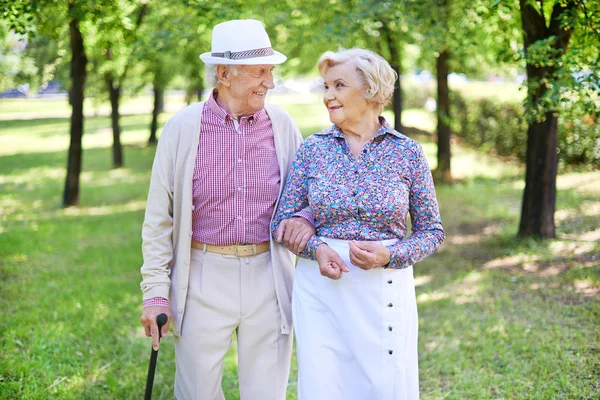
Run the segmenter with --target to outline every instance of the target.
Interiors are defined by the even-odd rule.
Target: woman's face
[[[346,127],[351,127],[363,119],[366,112],[369,111],[369,102],[364,98],[363,94],[364,88],[359,75],[352,61],[330,67],[326,72],[324,78],[324,87],[325,91],[323,101],[329,112],[330,121],[335,124],[343,130]]]

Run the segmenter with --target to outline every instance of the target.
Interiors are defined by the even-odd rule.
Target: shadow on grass
[[[41,138],[45,138],[64,135],[69,136],[70,118],[50,118],[48,119],[16,120],[10,120],[2,121],[2,130],[10,131],[11,130],[35,130],[35,136]],[[151,115],[143,114],[137,115],[125,115],[120,118],[120,124],[122,132],[143,130],[147,130],[149,135],[150,129]],[[110,117],[102,116],[96,117],[86,117],[84,121],[84,135],[92,135],[103,129],[111,130],[111,122]],[[162,128],[162,123],[158,128]]]
[[[24,153],[9,155],[0,155],[0,174],[5,175],[10,175],[21,174],[30,169],[34,169],[43,167],[54,168],[61,168],[64,166],[66,172],[68,150],[48,152]],[[82,155],[83,165],[82,172],[95,172],[104,171],[112,169],[112,147],[96,147],[84,149]],[[155,146],[147,146],[146,143],[135,143],[137,144],[125,145],[123,147],[126,169],[131,165],[136,166],[141,163],[145,164],[147,168],[151,168],[152,159],[148,160],[148,155],[155,153]],[[134,149],[139,150],[139,152],[129,151]]]

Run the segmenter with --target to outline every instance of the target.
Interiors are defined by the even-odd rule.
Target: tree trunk
[[[111,77],[107,77],[106,81],[108,87],[111,106],[111,117],[113,137],[113,168],[119,168],[123,166],[123,153],[120,138],[120,134],[121,134],[119,121],[120,117],[119,111],[120,93],[120,87]]]
[[[157,137],[156,135],[158,123],[158,118],[159,114],[163,111],[164,107],[164,87],[154,82],[154,104],[152,114],[152,119],[150,131],[150,136],[148,142],[150,144],[157,144]]]
[[[70,97],[72,108],[72,115],[70,121],[70,142],[68,156],[67,173],[63,199],[63,207],[76,206],[79,202],[79,185],[82,160],[83,112],[84,93],[86,77],[86,71],[87,59],[85,53],[83,38],[79,26],[79,19],[72,19],[69,24],[70,42],[72,54],[71,67],[71,75],[72,87],[70,93]]]
[[[558,115],[557,110],[547,110],[541,121],[528,122],[528,139],[527,144],[525,186],[523,197],[522,211],[518,235],[523,236],[531,236],[543,238],[555,238],[555,230],[554,217],[556,201],[556,180],[558,159],[557,155]],[[564,4],[556,3],[547,27],[543,8],[539,12],[526,0],[520,0],[520,8],[526,58],[530,46],[540,40],[548,39],[552,36],[556,37],[553,47],[556,53],[552,58],[556,59],[566,51],[572,34],[572,27],[566,30],[561,27],[562,16],[576,8],[575,1],[569,1]],[[528,97],[527,101],[528,107],[535,106],[547,91],[547,85],[553,85],[552,79],[556,71],[557,66],[536,66],[528,61],[526,67],[527,73]]]
[[[394,113],[394,129],[401,132],[403,127],[402,122],[403,100],[402,94],[401,75],[402,70],[401,67],[401,55],[400,48],[393,33],[390,29],[387,21],[382,21],[382,28],[388,48],[390,52],[390,65],[397,74],[397,85],[393,93],[392,106]]]
[[[556,199],[557,145],[558,118],[550,112],[545,115],[545,121],[540,123],[531,123],[528,128],[528,137],[526,159],[526,182],[523,199],[521,219],[518,233],[523,236],[534,236],[550,238],[555,237],[554,216]]]
[[[450,116],[449,103],[449,94],[448,79],[449,71],[448,62],[449,54],[447,50],[443,50],[437,59],[437,129],[437,161],[436,178],[443,183],[451,183],[451,153],[450,146],[451,132],[449,122]]]

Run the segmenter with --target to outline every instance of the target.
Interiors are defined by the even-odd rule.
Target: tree
[[[110,0],[36,0],[14,0],[7,8],[3,2],[2,12],[7,18],[12,29],[18,32],[27,32],[30,36],[39,35],[45,35],[51,38],[57,38],[63,35],[69,36],[69,48],[71,56],[69,101],[72,107],[72,114],[70,120],[70,140],[67,164],[67,171],[63,199],[64,207],[77,205],[79,201],[79,188],[82,159],[82,140],[84,124],[83,108],[88,62],[83,31],[88,23],[93,22],[101,12],[103,8],[109,5]]]
[[[137,33],[148,12],[148,4],[144,1],[138,4],[135,0],[110,2],[110,7],[106,7],[103,15],[98,22],[98,37],[95,50],[100,50],[101,55],[96,53],[96,62],[100,64],[99,69],[102,75],[104,84],[111,104],[111,121],[113,137],[113,168],[121,168],[124,164],[124,159],[121,142],[120,117],[119,107],[123,87],[132,66],[136,63],[134,47],[137,37]]]
[[[598,66],[598,54],[600,47],[600,6],[598,2],[571,0],[563,0],[544,3],[536,0],[519,0],[523,35],[527,77],[527,93],[526,108],[529,118],[528,122],[525,185],[519,229],[519,235],[546,238],[556,237],[554,218],[556,203],[557,149],[559,105],[567,97],[599,87]],[[582,85],[574,76],[578,73],[585,72],[588,66],[594,68],[590,70],[588,85]],[[596,107],[593,101],[586,104],[590,112],[596,112]],[[570,45],[575,35],[575,47]]]
[[[194,87],[197,92],[199,98],[202,91],[202,81],[203,64],[198,56],[203,50],[210,47],[210,34],[204,25],[198,25],[199,18],[186,7],[180,5],[172,4],[162,6],[158,9],[152,8],[144,24],[141,28],[135,45],[136,51],[135,57],[141,61],[146,77],[146,81],[152,83],[154,96],[152,116],[148,144],[155,144],[157,140],[158,118],[164,107],[164,97],[165,89],[176,76],[182,77],[187,88]],[[191,102],[191,96],[187,97]]]
[[[421,64],[426,69],[435,67],[437,84],[437,166],[434,172],[435,181],[446,183],[452,182],[451,161],[452,123],[453,119],[451,101],[453,94],[449,86],[450,72],[481,76],[482,72],[493,66],[497,69],[498,65],[507,64],[509,43],[515,39],[517,31],[513,27],[514,23],[512,15],[506,11],[504,4],[491,5],[487,0],[432,0],[411,3],[409,16],[415,20],[410,24],[419,30],[415,34],[420,45],[422,54]]]
[[[84,121],[83,110],[85,84],[87,72],[86,68],[88,60],[85,53],[84,41],[80,26],[80,14],[77,13],[77,7],[72,3],[68,3],[69,25],[69,32],[71,52],[71,88],[69,97],[72,110],[70,133],[70,143],[68,155],[67,173],[63,201],[64,206],[78,205],[79,199],[79,179],[81,170],[82,156],[82,148],[83,126]]]

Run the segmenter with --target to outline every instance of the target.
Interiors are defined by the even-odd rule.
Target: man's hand
[[[165,337],[167,335],[172,317],[170,307],[156,306],[152,307],[148,307],[144,308],[140,321],[144,325],[146,336],[152,337],[152,346],[154,350],[158,350],[159,346],[158,326],[156,322],[156,318],[159,314],[163,313],[167,315],[168,317],[167,323],[162,327],[161,332],[161,337]]]
[[[276,232],[276,241],[282,244],[296,255],[303,251],[310,238],[317,232],[309,221],[301,217],[293,217],[282,221],[281,222]]]
[[[351,241],[349,254],[351,263],[356,266],[364,270],[370,270],[370,269],[383,266],[389,263],[391,255],[388,248],[380,244],[372,242]]]
[[[336,251],[332,249],[326,244],[320,244],[316,251],[316,256],[319,266],[321,275],[335,280],[340,279],[343,272],[349,272],[349,268],[347,266],[339,256]]]

